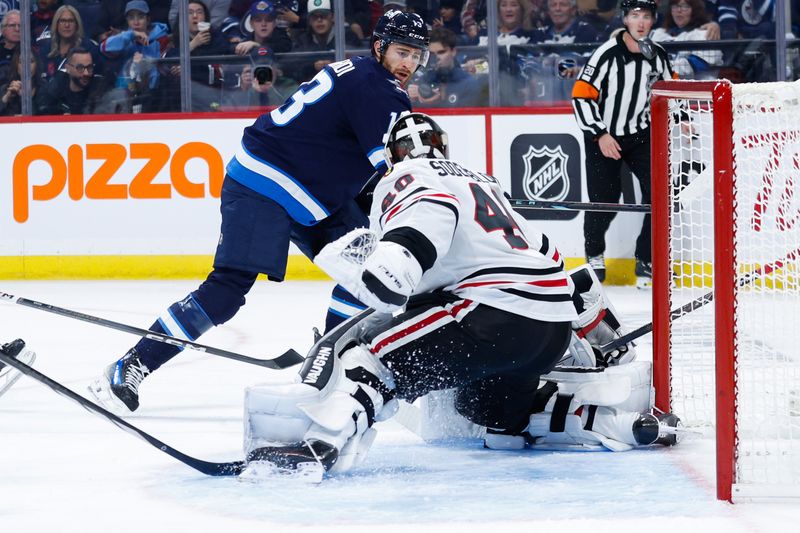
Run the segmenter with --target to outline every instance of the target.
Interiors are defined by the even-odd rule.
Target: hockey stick
[[[797,248],[782,258],[771,263],[767,263],[755,270],[742,276],[738,281],[738,286],[742,287],[751,283],[760,276],[769,274],[783,267],[786,262],[792,260],[797,259],[800,254],[800,248]],[[605,355],[634,340],[645,335],[653,330],[653,322],[650,322],[618,338],[613,340],[599,348],[603,355]],[[670,320],[675,320],[692,312],[699,308],[704,306],[714,300],[714,292],[713,290],[675,309],[670,312]]]
[[[508,199],[514,209],[522,210],[531,209],[566,210],[595,211],[630,212],[635,212],[650,213],[651,209],[650,204],[628,204],[608,203],[586,202],[560,201],[528,200],[529,199]]]
[[[142,430],[69,389],[29,366],[13,358],[0,353],[0,361],[43,384],[58,394],[75,402],[85,409],[109,421],[121,429],[143,440],[152,446],[192,468],[206,475],[213,476],[235,476],[240,474],[244,467],[244,461],[220,462],[209,462],[189,456],[175,449]]]
[[[272,369],[282,369],[290,367],[302,362],[304,358],[292,348],[274,359],[259,359],[181,339],[167,335],[86,314],[17,296],[0,291],[0,301],[4,300],[24,306],[95,324],[104,327],[128,333],[181,348],[188,348],[214,355]]]

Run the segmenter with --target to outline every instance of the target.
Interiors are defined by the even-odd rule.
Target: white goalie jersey
[[[577,314],[571,299],[573,284],[563,267],[563,261],[554,244],[513,210],[496,179],[488,175],[475,173],[450,160],[440,159],[412,159],[396,163],[390,173],[382,178],[375,189],[371,216],[371,229],[378,233],[379,239],[390,233],[401,234],[409,229],[419,231],[430,243],[430,263],[413,291],[415,295],[443,288],[465,299],[530,318],[552,322],[576,320]]]

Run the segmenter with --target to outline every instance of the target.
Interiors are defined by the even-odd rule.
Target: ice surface
[[[715,501],[713,481],[713,445],[700,438],[671,449],[648,449],[616,454],[609,452],[501,452],[484,450],[478,441],[466,439],[427,444],[393,421],[378,426],[379,435],[364,466],[354,472],[324,480],[318,487],[282,481],[256,485],[233,478],[207,478],[25,377],[0,399],[0,532],[191,532],[250,531],[454,531],[610,531],[617,532],[696,531],[782,531],[800,519],[798,504],[732,506]],[[142,408],[127,420],[183,452],[204,460],[225,461],[241,459],[241,401],[244,386],[259,381],[287,379],[291,372],[268,370],[188,350],[146,379],[141,388]],[[242,311],[232,321],[199,339],[203,343],[257,357],[277,356],[291,346],[304,353],[312,343],[311,327],[322,325],[331,283],[314,282],[257,283]],[[0,342],[22,336],[38,354],[36,368],[82,395],[91,379],[135,342],[134,336],[5,302],[0,305]],[[145,328],[168,305],[194,289],[197,282],[4,282],[0,282],[1,291]],[[627,288],[610,288],[612,300],[633,328],[650,320],[649,294]],[[649,337],[638,348],[643,359],[650,356]]]

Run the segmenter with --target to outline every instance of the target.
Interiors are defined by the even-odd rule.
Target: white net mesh
[[[671,323],[671,359],[672,409],[690,426],[711,428],[715,421],[715,348],[714,313],[734,313],[737,360],[736,372],[737,432],[735,478],[735,491],[746,492],[757,485],[777,487],[776,494],[800,493],[800,338],[793,329],[800,326],[800,286],[798,279],[800,260],[800,109],[800,85],[791,83],[737,85],[733,87],[734,225],[734,269],[738,280],[734,305],[724,307],[713,302]],[[696,100],[676,98],[670,100],[669,174],[672,179],[670,245],[670,262],[673,271],[670,308],[675,308],[712,290],[715,236],[713,182],[714,112],[711,99]]]

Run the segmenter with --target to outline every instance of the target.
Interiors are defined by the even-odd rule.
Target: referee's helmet
[[[385,147],[385,158],[390,166],[403,160],[419,158],[447,159],[449,154],[447,133],[429,116],[422,113],[414,112],[402,116],[393,124],[389,133]]]
[[[622,12],[623,17],[628,15],[630,11],[638,9],[644,10],[648,10],[652,13],[653,17],[656,17],[657,11],[657,5],[655,0],[623,0],[620,7]]]

